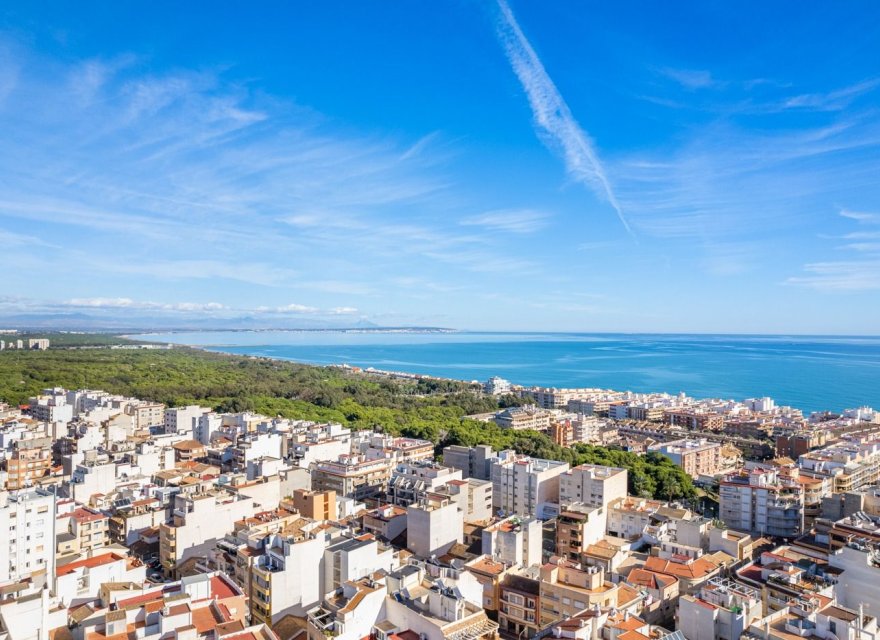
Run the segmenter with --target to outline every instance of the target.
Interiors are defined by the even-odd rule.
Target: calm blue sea
[[[466,380],[484,380],[495,374],[519,384],[565,387],[598,387],[641,392],[660,391],[675,393],[682,391],[694,397],[746,398],[765,395],[808,412],[828,409],[835,411],[866,405],[880,407],[880,337],[581,334],[273,332],[202,332],[194,333],[149,334],[151,340],[204,347],[215,351],[270,357],[316,364],[342,364],[412,372]]]

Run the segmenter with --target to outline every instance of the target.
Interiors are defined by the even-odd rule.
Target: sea
[[[565,388],[588,387],[675,394],[682,392],[692,397],[735,399],[770,396],[779,404],[802,409],[807,414],[814,411],[839,411],[868,405],[880,409],[880,337],[731,335],[447,332],[321,331],[208,331],[152,334],[140,336],[153,341],[189,345],[220,352],[281,359],[320,365],[345,364],[359,367],[408,372],[469,381],[499,376],[517,384]]]

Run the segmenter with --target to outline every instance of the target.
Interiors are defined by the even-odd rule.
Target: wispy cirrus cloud
[[[715,80],[710,72],[706,70],[684,69],[680,69],[669,67],[665,67],[659,70],[662,75],[674,81],[686,89],[691,90],[702,89],[717,86],[721,83]]]
[[[506,0],[498,0],[500,15],[498,26],[499,37],[512,67],[526,92],[536,125],[548,144],[561,152],[569,175],[575,180],[588,187],[612,206],[628,233],[632,233],[622,208],[615,195],[592,140],[576,121],[569,107],[545,69],[541,61],[520,27]]]
[[[880,224],[880,213],[857,211],[853,211],[844,209],[839,212],[840,216],[849,219],[864,223],[873,223]]]
[[[880,242],[871,242],[872,239],[880,239],[880,232],[866,231],[842,234],[839,238],[848,242],[836,248],[838,252],[845,252],[846,258],[834,260],[808,263],[803,268],[803,275],[787,278],[786,284],[806,287],[821,291],[843,293],[870,291],[880,289]],[[843,209],[838,212],[841,217],[859,224],[880,225],[880,214]]]
[[[217,68],[157,70],[136,53],[76,61],[48,59],[19,44],[5,50],[0,37],[0,124],[7,133],[0,156],[0,172],[5,178],[0,204],[1,239],[7,250],[0,264],[13,270],[22,292],[32,288],[27,276],[32,267],[89,283],[95,300],[107,298],[106,291],[123,291],[132,300],[127,309],[141,309],[136,300],[163,285],[195,292],[207,287],[230,312],[240,306],[235,297],[276,299],[287,295],[317,314],[348,315],[383,294],[388,272],[429,275],[440,259],[450,267],[436,277],[440,281],[467,272],[477,278],[504,266],[514,271],[525,264],[508,259],[499,233],[525,234],[543,225],[543,214],[492,207],[491,198],[474,205],[448,175],[448,163],[460,151],[436,131],[406,138],[353,130],[299,104],[275,98]],[[55,249],[37,258],[31,250],[63,237]],[[35,234],[33,229],[53,229],[53,234]],[[455,288],[447,282],[438,284],[445,292]],[[160,311],[161,305],[147,305],[144,310]]]
[[[547,225],[548,214],[540,211],[528,210],[497,210],[463,218],[460,223],[465,226],[471,226],[482,227],[490,230],[522,234],[534,233]]]
[[[838,89],[823,93],[808,93],[796,95],[785,99],[781,104],[782,108],[821,111],[839,111],[850,106],[854,100],[880,87],[880,79],[874,78]]]

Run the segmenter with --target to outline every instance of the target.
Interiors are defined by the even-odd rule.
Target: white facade
[[[542,559],[542,543],[543,527],[541,521],[533,517],[521,518],[517,516],[511,516],[485,528],[482,533],[482,551],[494,559],[513,565],[529,566],[540,563]]]
[[[55,573],[55,511],[56,499],[54,494],[42,490],[25,489],[13,492],[0,492],[0,530],[4,538],[0,543],[0,583],[14,582],[30,577],[32,573],[44,571],[50,580]]]
[[[169,408],[165,410],[164,419],[164,433],[185,435],[191,438],[197,431],[200,417],[211,410],[195,405],[190,406],[182,407]]]
[[[525,516],[534,514],[540,518],[551,517],[558,510],[560,478],[570,467],[564,462],[518,456],[512,452],[502,452],[506,457],[493,459],[491,469],[491,477],[493,488],[493,507],[497,512],[505,515],[516,514]]]
[[[463,514],[455,503],[445,500],[441,501],[427,500],[420,504],[410,505],[407,509],[407,547],[413,554],[427,559],[433,555],[441,555],[456,543],[462,542],[463,536]]]
[[[367,576],[381,569],[389,572],[393,570],[395,562],[393,550],[389,547],[381,547],[376,539],[370,535],[353,538],[342,538],[331,543],[324,551],[324,577],[323,590],[326,594],[343,586],[345,582]]]
[[[627,470],[618,468],[584,464],[566,471],[559,479],[559,500],[561,504],[583,503],[591,506],[606,507],[612,502],[627,496]]]

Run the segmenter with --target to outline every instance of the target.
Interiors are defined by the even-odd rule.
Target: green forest
[[[565,449],[540,432],[504,430],[493,424],[464,418],[523,402],[514,396],[486,397],[469,383],[437,380],[396,380],[348,372],[337,368],[312,366],[277,360],[220,354],[180,347],[171,349],[133,350],[101,348],[54,348],[44,352],[0,351],[0,400],[12,404],[24,403],[47,387],[91,388],[158,401],[170,406],[198,404],[222,411],[252,410],[270,416],[339,422],[355,429],[378,428],[388,433],[428,439],[435,443],[438,453],[447,445],[489,444],[497,450],[510,449],[533,456],[565,461],[573,465],[588,463],[623,467],[629,470],[630,494],[664,499],[691,498],[696,494],[690,477],[664,457],[654,454],[641,456],[618,449],[580,444]],[[108,344],[111,338],[76,339],[77,346]]]

